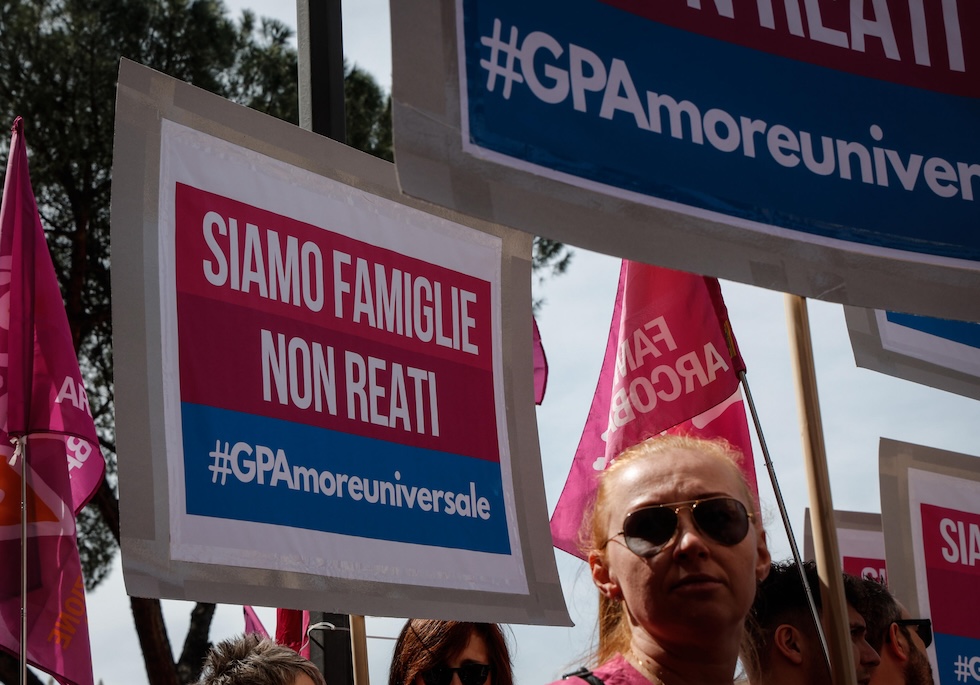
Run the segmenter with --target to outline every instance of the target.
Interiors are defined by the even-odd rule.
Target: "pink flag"
[[[277,620],[275,641],[292,649],[308,659],[310,655],[310,646],[308,634],[310,616],[308,611],[278,608],[277,613]]]
[[[579,533],[584,510],[594,496],[597,474],[626,448],[673,428],[712,436],[711,430],[702,431],[696,427],[726,418],[738,426],[737,414],[740,410],[744,434],[719,433],[746,451],[745,467],[751,474],[750,483],[756,482],[747,427],[739,393],[737,371],[745,368],[733,339],[717,280],[624,260],[604,360],[589,415],[564,488],[550,523],[555,546],[580,558]],[[733,406],[733,420],[726,410],[710,415],[711,408]],[[721,423],[712,423],[717,430]]]
[[[252,606],[243,606],[245,627],[245,634],[255,633],[264,638],[270,637],[259,617]]]
[[[26,475],[28,515],[27,641],[25,653],[29,663],[53,675],[61,683],[91,685],[93,680],[84,589],[75,535],[74,514],[95,491],[102,479],[104,465],[78,368],[64,310],[30,182],[22,119],[18,117],[14,123],[0,213],[0,442],[0,596],[0,648],[20,654],[20,565],[21,551],[20,502],[21,478]],[[26,461],[21,455],[11,460],[10,436],[28,436]]]
[[[548,365],[536,320],[532,316],[533,332],[533,362],[535,403],[539,405],[543,402],[547,384]]]
[[[5,328],[6,345],[0,349],[0,354],[7,353],[6,370],[3,377],[7,400],[6,431],[12,437],[38,433],[55,433],[65,436],[62,459],[67,461],[71,484],[73,512],[77,513],[97,490],[103,478],[105,466],[81,376],[61,295],[41,224],[30,181],[22,118],[17,117],[14,126],[3,196],[3,218],[0,227],[0,295],[9,293],[9,299],[0,312],[0,327]]]

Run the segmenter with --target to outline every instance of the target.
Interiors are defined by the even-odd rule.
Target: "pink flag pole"
[[[20,643],[21,647],[19,657],[20,683],[27,683],[27,603],[28,585],[27,581],[28,563],[28,521],[27,496],[26,438],[13,438],[15,445],[15,459],[19,454],[21,469],[20,489],[21,525],[21,546],[20,571],[21,575],[20,596]]]

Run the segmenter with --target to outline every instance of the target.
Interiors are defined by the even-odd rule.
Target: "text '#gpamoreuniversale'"
[[[980,191],[980,160],[947,158],[918,149],[892,149],[887,144],[888,132],[876,122],[868,122],[866,140],[847,139],[795,127],[791,123],[768,120],[698,102],[656,89],[656,84],[635,82],[629,65],[624,59],[604,57],[587,46],[573,43],[564,44],[545,31],[522,31],[495,18],[491,32],[481,37],[484,57],[479,63],[486,75],[485,89],[507,100],[516,88],[526,88],[539,102],[607,120],[621,116],[638,130],[758,161],[769,159],[780,167],[846,182],[899,189],[909,193],[925,190],[940,199],[973,202]]]
[[[182,402],[211,406],[493,460],[498,459],[493,390],[489,282],[179,183],[176,191],[178,313]]]
[[[391,541],[504,554],[511,553],[500,464],[494,461],[416,447],[401,442],[379,441],[356,434],[187,403],[182,408],[187,514],[252,522]]]

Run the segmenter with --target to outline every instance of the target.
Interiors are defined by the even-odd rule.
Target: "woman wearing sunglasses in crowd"
[[[770,557],[753,497],[738,466],[741,456],[723,441],[707,441],[689,437],[665,436],[645,441],[621,454],[601,475],[593,511],[582,532],[593,579],[599,591],[599,641],[595,656],[596,669],[575,674],[595,685],[597,678],[607,685],[732,685],[745,621],[754,598],[757,583],[768,573]]]
[[[404,626],[396,641],[389,674],[389,685],[513,685],[512,665],[506,642],[500,627],[495,624],[417,619],[411,619]]]

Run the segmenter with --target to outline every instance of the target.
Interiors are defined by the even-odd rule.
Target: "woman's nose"
[[[675,533],[674,548],[674,554],[687,556],[694,555],[702,555],[707,553],[707,544],[703,534],[694,521],[691,509],[687,507],[677,511],[678,520],[677,529]]]

